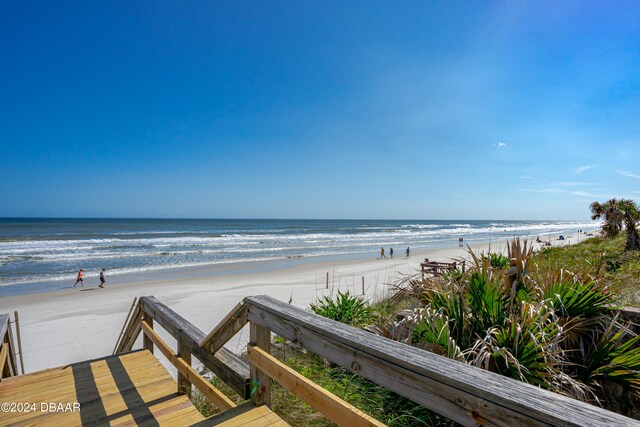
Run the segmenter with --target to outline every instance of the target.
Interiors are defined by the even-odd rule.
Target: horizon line
[[[414,218],[298,218],[236,217],[116,217],[106,217],[56,216],[0,216],[0,220],[17,219],[49,219],[72,220],[244,220],[277,221],[378,221],[590,221],[597,222],[588,218],[582,219],[578,218],[570,219],[551,219],[547,218],[525,219],[515,219],[493,218],[474,219],[452,218],[447,219],[441,218],[437,219],[433,218],[422,219]]]

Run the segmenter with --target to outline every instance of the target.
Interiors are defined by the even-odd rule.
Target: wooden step
[[[252,427],[257,427],[274,426],[283,427],[289,425],[276,414],[271,411],[267,406],[254,407],[251,401],[233,408],[225,411],[191,425],[194,427],[208,427],[212,426],[223,427],[237,427],[241,426]]]

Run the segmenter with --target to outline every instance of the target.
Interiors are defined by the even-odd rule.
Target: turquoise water
[[[110,277],[178,267],[223,264],[246,261],[288,259],[335,256],[376,256],[381,246],[393,247],[397,254],[402,253],[408,246],[414,249],[450,246],[463,237],[467,243],[508,238],[515,236],[531,236],[562,233],[574,233],[580,229],[592,231],[597,228],[597,223],[586,221],[494,221],[410,220],[266,220],[244,219],[0,219],[0,295],[30,292],[29,283],[47,283],[47,289],[58,289],[69,286],[79,268],[84,268],[89,278],[96,276],[100,268],[107,268]]]

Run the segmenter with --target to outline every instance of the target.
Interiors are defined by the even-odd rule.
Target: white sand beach
[[[365,295],[369,298],[380,296],[388,289],[388,284],[396,282],[402,275],[418,273],[420,262],[426,257],[432,260],[447,261],[465,256],[466,248],[449,248],[414,252],[408,260],[399,249],[395,258],[382,260],[375,258],[329,262],[314,262],[263,272],[207,275],[202,273],[190,278],[161,280],[153,279],[109,285],[103,290],[94,286],[43,293],[0,298],[0,313],[19,311],[23,351],[26,373],[111,354],[132,301],[136,296],[153,295],[207,333],[221,320],[234,305],[246,296],[265,294],[304,308],[317,298],[341,290],[350,290],[359,294],[363,276],[365,281]],[[554,245],[564,245],[576,243],[586,238],[585,234],[575,234],[565,241],[551,240]],[[489,242],[470,247],[477,252],[489,249]],[[495,251],[505,247],[506,242],[493,242],[490,250]],[[239,353],[242,340],[238,339],[228,348]],[[172,347],[176,343],[162,330],[161,335]],[[327,271],[329,275],[329,289],[325,289]]]

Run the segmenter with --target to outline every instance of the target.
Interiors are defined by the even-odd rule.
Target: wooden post
[[[362,295],[365,295],[365,279],[363,275],[362,278]]]
[[[18,349],[18,353],[20,356],[20,361],[21,371],[23,375],[25,373],[24,369],[24,365],[22,349],[20,330],[19,321],[19,316],[18,311],[14,311],[14,317],[16,332],[17,343]]]
[[[329,287],[329,272],[327,272],[326,275],[326,289],[330,288]]]
[[[270,408],[271,406],[271,386],[270,379],[267,375],[252,364],[250,364],[250,376],[251,380],[250,384],[251,390],[251,400],[255,406],[265,405]],[[250,324],[250,343],[270,354],[271,336],[271,331],[267,328],[252,322]]]
[[[177,383],[178,387],[178,393],[186,395],[190,398],[192,393],[192,384],[184,374],[178,373],[178,379]],[[191,354],[188,347],[182,339],[178,338],[177,344],[178,348],[178,356],[184,360],[191,367]]]
[[[154,350],[154,346],[152,340],[145,334],[143,334],[143,348],[147,350],[149,350],[149,352],[153,354]],[[153,329],[153,319],[145,313],[144,317],[143,315],[143,319],[149,326],[149,327]]]

